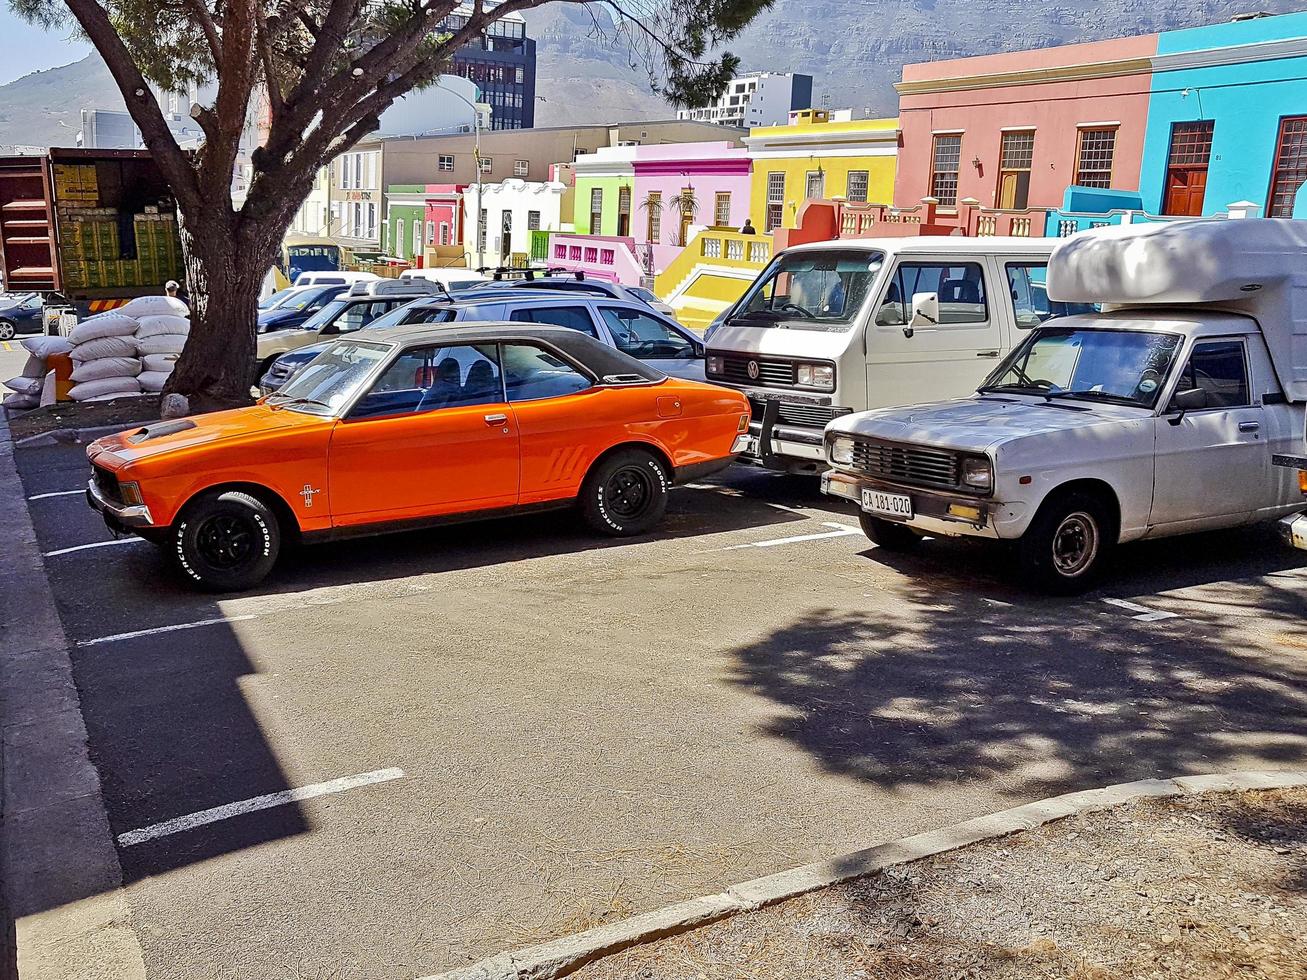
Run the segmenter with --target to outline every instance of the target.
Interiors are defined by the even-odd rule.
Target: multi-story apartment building
[[[496,129],[528,129],[534,126],[536,55],[535,41],[526,35],[526,23],[520,14],[509,14],[489,25],[484,35],[465,45],[455,55],[451,73],[469,79],[482,91],[482,99],[491,106],[491,128]],[[451,12],[442,23],[442,30],[457,31],[466,24],[471,9],[464,7]]]
[[[751,72],[733,79],[722,95],[714,104],[700,108],[679,109],[677,115],[679,119],[703,121],[731,127],[748,128],[784,125],[791,110],[811,108],[812,76],[797,73]]]

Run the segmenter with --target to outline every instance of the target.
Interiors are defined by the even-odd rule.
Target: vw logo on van
[[[754,360],[750,360],[747,364],[746,370],[748,377],[752,380],[756,380],[759,378],[760,370],[758,362]]]

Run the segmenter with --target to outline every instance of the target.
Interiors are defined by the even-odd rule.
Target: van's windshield
[[[777,256],[757,280],[729,318],[729,324],[764,328],[775,327],[841,332],[848,330],[866,303],[885,261],[885,255],[882,251],[850,249],[790,251]]]

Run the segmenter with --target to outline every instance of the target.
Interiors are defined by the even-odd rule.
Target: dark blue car
[[[291,291],[290,295],[276,305],[259,312],[257,321],[259,333],[290,329],[300,326],[332,300],[350,288],[348,283],[305,287]]]
[[[17,294],[1,293],[0,298],[0,341],[11,340],[18,333],[40,333],[43,325],[42,311],[43,307],[42,297],[36,293],[27,293]]]

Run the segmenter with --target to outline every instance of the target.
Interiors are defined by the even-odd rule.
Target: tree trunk
[[[276,249],[267,240],[279,241],[282,228],[271,234],[221,207],[193,217],[183,216],[180,233],[185,261],[191,324],[190,336],[163,393],[185,395],[190,413],[213,411],[250,403],[250,387],[256,379],[256,332],[257,306],[263,281],[274,260]]]

